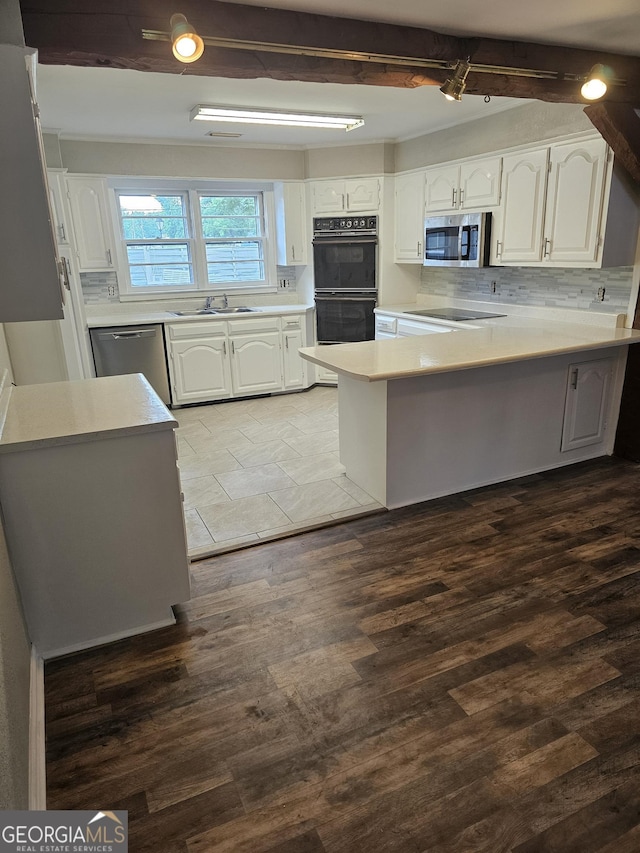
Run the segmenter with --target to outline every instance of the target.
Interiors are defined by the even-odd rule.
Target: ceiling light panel
[[[238,123],[337,129],[349,131],[364,125],[363,117],[307,113],[240,107],[197,105],[191,110],[190,119],[195,120]]]

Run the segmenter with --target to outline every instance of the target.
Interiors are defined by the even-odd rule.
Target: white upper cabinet
[[[79,268],[80,272],[114,270],[114,251],[109,220],[106,182],[102,178],[74,176],[67,176],[67,186]]]
[[[274,189],[276,210],[277,248],[277,263],[284,266],[295,265],[306,265],[308,261],[307,214],[306,210],[305,187],[304,182],[291,182],[289,183],[276,183]]]
[[[549,181],[547,195],[547,213],[545,219],[543,257],[550,261],[594,263],[597,259],[600,225],[607,159],[607,146],[603,139],[595,139],[587,142],[555,145],[551,148]]]
[[[36,104],[33,100],[24,48],[3,43],[0,47],[0,102],[2,106],[2,130],[0,134],[0,191],[4,200],[0,214],[0,322],[50,320],[63,318],[61,279],[52,224]]]
[[[380,178],[362,178],[354,179],[333,181],[316,181],[311,183],[311,193],[314,215],[328,215],[353,212],[377,212],[380,206]]]
[[[395,181],[395,221],[394,260],[400,263],[423,263],[424,233],[424,210],[425,200],[424,196],[425,182],[424,172],[398,176]]]
[[[502,185],[502,204],[500,209],[494,216],[494,237],[492,243],[492,262],[498,264],[529,263],[541,260],[545,192],[548,162],[548,149],[542,149],[505,156],[503,160]]]
[[[481,160],[468,162],[462,164],[441,166],[426,171],[425,209],[429,212],[446,212],[466,210],[483,210],[497,206],[500,202],[500,181],[502,157],[494,157]]]
[[[554,144],[548,148],[522,152],[504,157],[502,184],[502,206],[495,214],[492,247],[492,263],[508,265],[531,265],[569,267],[625,266],[633,264],[635,242],[637,238],[639,212],[633,189],[627,181],[613,169],[609,150],[604,140],[599,138]]]

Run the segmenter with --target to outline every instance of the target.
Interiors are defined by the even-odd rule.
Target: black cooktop
[[[491,318],[507,316],[501,313],[489,313],[465,309],[447,308],[442,309],[421,309],[404,312],[408,314],[417,315],[451,321],[460,321]]]

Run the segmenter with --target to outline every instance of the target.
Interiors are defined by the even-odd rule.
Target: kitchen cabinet
[[[610,392],[615,364],[613,357],[569,364],[561,447],[563,452],[603,442],[606,432]]]
[[[232,396],[231,372],[225,324],[201,322],[203,323],[169,325],[168,360],[173,402],[177,404],[228,398]]]
[[[506,265],[581,267],[625,266],[633,264],[638,230],[639,212],[633,188],[623,173],[613,168],[610,151],[601,137],[556,144],[503,157],[502,206],[494,215],[494,237],[492,241],[492,263]]]
[[[468,162],[457,165],[446,165],[427,170],[425,174],[425,211],[430,212],[445,212],[471,210],[484,210],[498,206],[500,202],[500,181],[502,162],[502,157],[494,157]]]
[[[304,345],[302,324],[303,316],[284,316],[281,318],[282,330],[283,383],[284,390],[291,390],[305,387],[305,380],[306,372],[305,363],[299,355],[298,350]]]
[[[363,178],[335,181],[319,181],[311,183],[311,192],[313,207],[313,213],[319,215],[326,215],[355,212],[377,212],[380,206],[380,197],[381,187],[379,178]]]
[[[7,538],[31,639],[39,656],[52,657],[176,622],[171,607],[190,598],[188,563],[174,429],[178,425],[145,380],[137,374],[78,381],[19,386],[13,390],[0,443],[0,494]]]
[[[4,201],[0,211],[0,322],[35,321],[61,319],[63,315],[60,271],[52,227],[37,106],[33,97],[24,48],[3,43],[0,47],[0,96],[3,124],[0,136],[0,192]]]
[[[423,263],[424,235],[425,172],[398,176],[395,181],[394,259],[395,263]]]
[[[233,320],[228,322],[231,359],[231,371],[233,392],[236,397],[282,390],[282,370],[281,337],[279,329],[279,320],[276,316],[260,320]]]
[[[250,318],[227,320],[213,319],[195,322],[166,324],[167,350],[173,402],[177,405],[291,390],[306,387],[306,370],[297,350],[305,344],[304,315],[261,316],[257,313]]]
[[[502,187],[502,204],[500,210],[494,214],[494,233],[492,262],[498,264],[527,263],[540,261],[542,256],[543,223],[546,183],[549,158],[549,150],[545,148],[508,155],[503,158]]]
[[[106,182],[102,178],[78,176],[67,176],[67,188],[74,234],[74,240],[78,261],[78,267],[80,272],[113,270],[115,254],[109,219]]]
[[[431,334],[445,333],[455,331],[455,330],[449,327],[432,323],[418,319],[414,317],[397,317],[376,313],[375,330],[375,339],[378,340],[392,338],[398,338]]]
[[[274,189],[276,212],[277,260],[278,264],[283,266],[304,265],[308,263],[308,250],[309,240],[307,236],[307,220],[305,186],[303,182],[291,182],[289,183],[276,183]]]

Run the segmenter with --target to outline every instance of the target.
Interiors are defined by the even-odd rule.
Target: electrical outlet
[[[601,302],[605,301],[604,300],[605,294],[605,288],[603,287],[599,287],[597,293],[597,300]]]
[[[114,297],[116,294],[116,289],[114,285],[109,285],[107,288],[107,295],[110,297]]]

